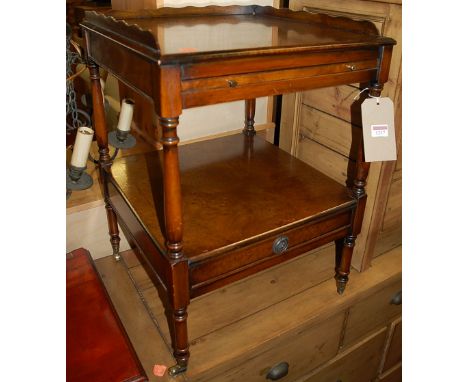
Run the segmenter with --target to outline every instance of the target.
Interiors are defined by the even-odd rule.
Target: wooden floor
[[[189,337],[191,341],[191,361],[187,375],[170,378],[166,374],[163,378],[154,376],[152,370],[155,364],[170,366],[174,364],[170,349],[169,332],[162,304],[155,288],[133,251],[124,252],[122,261],[118,263],[110,256],[95,261],[97,268],[147,374],[151,381],[234,381],[236,366],[242,360],[252,360],[260,343],[263,348],[274,349],[276,343],[283,333],[299,331],[303,325],[313,323],[348,307],[379,283],[393,280],[401,271],[401,246],[375,259],[371,270],[363,273],[352,272],[346,292],[343,296],[337,296],[334,279],[332,278],[334,251],[333,246],[326,246],[282,265],[268,270],[193,300],[189,307]]]

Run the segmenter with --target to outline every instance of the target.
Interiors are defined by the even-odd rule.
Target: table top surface
[[[147,48],[153,49],[161,59],[168,58],[183,60],[188,57],[205,56],[215,53],[229,55],[252,53],[315,49],[315,50],[347,48],[388,44],[393,44],[394,40],[379,35],[372,23],[365,21],[357,21],[341,17],[333,17],[326,15],[256,6],[230,6],[226,7],[210,6],[205,7],[163,8],[156,10],[128,11],[111,11],[104,16],[89,12],[84,23],[85,28],[97,29],[106,34],[114,33],[139,43]]]

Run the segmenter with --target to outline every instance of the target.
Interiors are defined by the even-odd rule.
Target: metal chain
[[[67,121],[70,114],[71,116],[71,124],[66,123],[66,131],[67,135],[71,134],[73,130],[79,127],[90,124],[90,117],[85,111],[78,108],[76,101],[76,95],[73,84],[73,80],[66,80],[66,109]],[[72,30],[69,24],[67,24],[66,43],[66,76],[68,78],[74,74],[73,69],[73,65],[81,63],[82,64],[84,63],[79,53],[71,51],[71,42]]]

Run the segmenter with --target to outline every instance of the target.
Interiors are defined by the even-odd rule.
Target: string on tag
[[[377,105],[381,104],[380,103],[380,97],[376,96],[373,96],[370,94],[367,95],[371,98],[377,99],[376,100]]]
[[[354,100],[356,100],[360,97],[362,93],[369,90],[369,88],[365,88],[359,92],[354,98]]]
[[[369,88],[365,87],[367,88],[362,89],[354,98],[354,100],[358,100],[362,93],[369,90]],[[380,104],[380,97],[374,96],[370,94],[368,94],[368,97],[376,99],[377,106],[378,105]]]

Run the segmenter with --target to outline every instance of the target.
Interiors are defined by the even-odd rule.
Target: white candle
[[[134,101],[130,99],[126,98],[125,97],[122,101],[120,114],[117,129],[121,131],[128,131],[130,130],[133,114],[134,105]]]
[[[91,128],[85,127],[79,127],[77,133],[71,159],[71,165],[76,167],[85,168],[92,141],[94,132]]]

